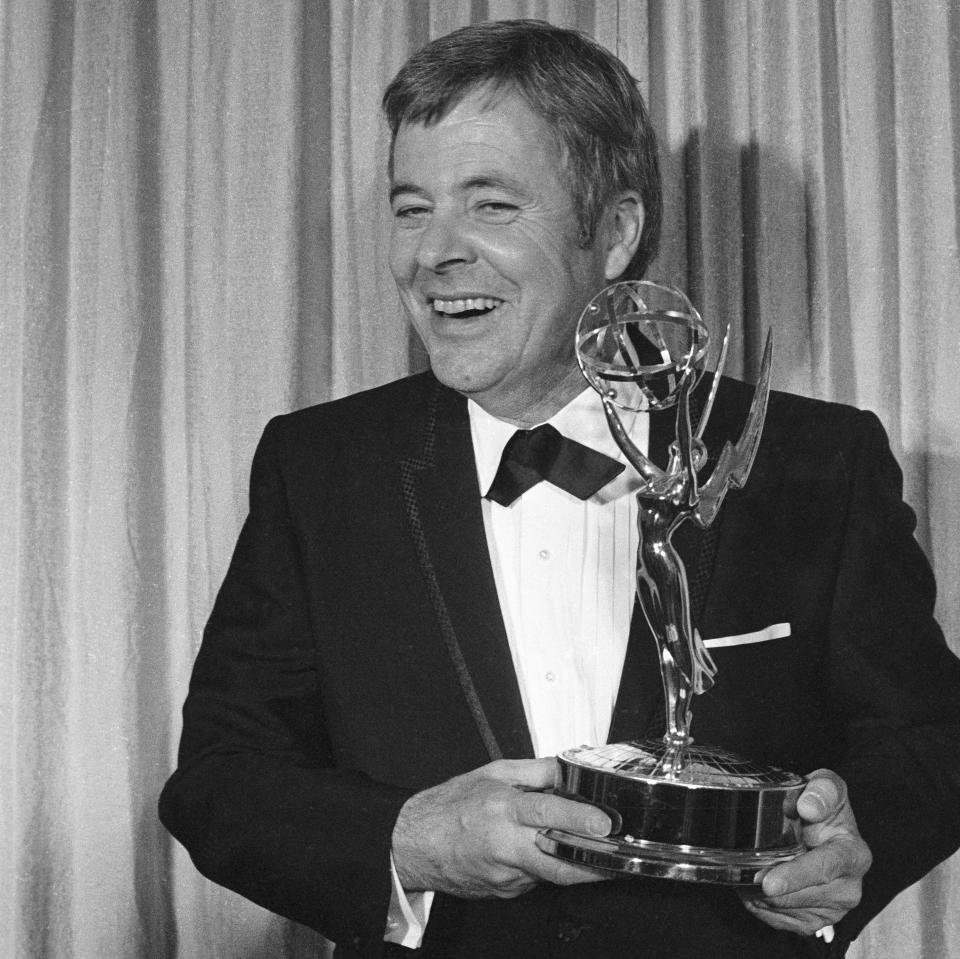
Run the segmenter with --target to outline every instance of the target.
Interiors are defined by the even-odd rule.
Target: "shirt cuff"
[[[390,861],[392,889],[387,918],[386,930],[383,937],[384,941],[394,943],[415,950],[421,946],[434,896],[434,891],[427,891],[406,893],[400,882],[391,852]]]

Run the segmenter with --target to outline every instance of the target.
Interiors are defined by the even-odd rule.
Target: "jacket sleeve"
[[[276,451],[276,422],[267,427],[254,459],[250,488],[250,509],[226,577],[205,630],[186,701],[178,767],[160,796],[160,817],[172,834],[186,847],[201,873],[272,911],[308,925],[339,944],[369,952],[382,942],[391,890],[389,855],[393,824],[410,791],[377,782],[359,771],[338,767],[325,733],[314,643],[324,624],[310,622],[302,571]]]
[[[838,926],[838,947],[846,944],[899,892],[913,883],[960,846],[960,663],[948,648],[933,616],[935,590],[931,570],[914,537],[915,516],[902,500],[902,477],[878,420],[870,413],[861,413],[860,443],[848,462],[850,496],[831,619],[830,700],[847,731],[848,755],[837,772],[845,778],[858,826],[873,855],[873,866],[865,878],[863,900]]]

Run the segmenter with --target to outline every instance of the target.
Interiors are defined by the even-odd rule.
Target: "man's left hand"
[[[741,891],[741,897],[749,911],[774,928],[810,935],[836,922],[860,902],[862,879],[873,861],[870,850],[859,834],[844,781],[832,771],[821,769],[810,774],[807,784],[790,813],[800,821],[800,837],[807,850],[792,861],[772,867],[763,875],[760,888]]]

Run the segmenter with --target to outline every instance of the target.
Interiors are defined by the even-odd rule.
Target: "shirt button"
[[[539,550],[539,558],[544,561],[548,560],[550,557],[550,551],[546,549]]]
[[[548,671],[545,675],[546,681],[551,683],[556,680],[556,674],[552,671]]]

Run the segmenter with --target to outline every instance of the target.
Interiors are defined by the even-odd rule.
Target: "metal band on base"
[[[616,839],[593,839],[552,829],[537,834],[536,844],[542,851],[564,860],[625,875],[736,885],[752,885],[756,883],[758,871],[791,859],[802,851],[802,847],[794,846],[782,853],[736,853],[725,850],[705,849],[688,846],[668,846],[642,841],[628,842]]]
[[[802,852],[792,821],[784,811],[788,801],[800,795],[805,781],[797,775],[767,766],[762,766],[720,750],[690,745],[683,770],[675,777],[665,777],[659,768],[666,746],[661,739],[568,750],[559,756],[555,793],[599,806],[612,818],[613,836],[603,839],[584,837],[554,829],[538,834],[537,845],[543,851],[569,861],[625,874],[732,884],[753,884],[758,871],[788,860]]]

